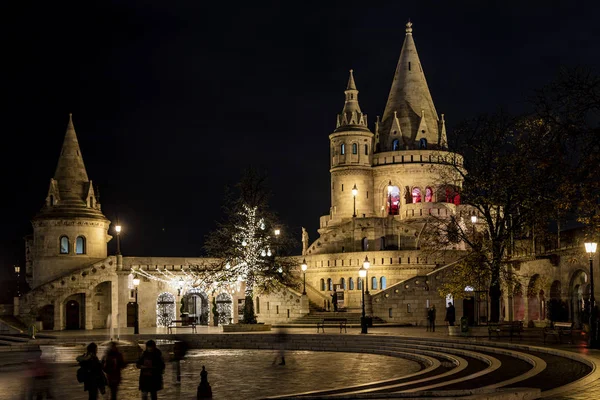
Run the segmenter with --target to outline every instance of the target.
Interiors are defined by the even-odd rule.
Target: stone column
[[[55,300],[54,305],[54,330],[64,330],[65,326],[64,315],[64,301],[59,300]]]
[[[20,297],[14,297],[13,300],[13,314],[14,316],[18,316],[20,312]]]
[[[85,291],[85,307],[84,317],[85,319],[84,324],[84,329],[89,330],[93,329],[93,292],[89,291]]]
[[[307,314],[310,312],[309,305],[309,300],[307,295],[302,295],[301,298],[301,306],[300,313],[303,314]]]
[[[119,316],[119,304],[118,277],[111,281],[111,325],[113,329],[113,338],[116,339],[119,321],[118,314]]]

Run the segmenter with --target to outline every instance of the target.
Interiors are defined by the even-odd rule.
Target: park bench
[[[177,320],[172,320],[170,324],[168,325],[167,330],[168,333],[171,334],[173,328],[179,329],[184,328],[190,328],[192,329],[192,333],[197,333],[196,327],[196,323],[194,322],[189,322],[189,325],[176,325],[176,323],[184,324],[182,323],[187,322],[189,321]]]
[[[562,341],[562,337],[569,337],[569,343],[573,343],[573,322],[554,322],[552,326],[548,327],[544,327],[543,331],[544,345],[546,342],[546,336],[555,336],[560,344]]]
[[[488,325],[488,329],[489,339],[491,340],[493,333],[499,338],[501,336],[506,335],[510,336],[511,342],[514,335],[518,335],[521,340],[521,332],[523,332],[523,321],[511,321],[509,322],[505,322],[494,324]]]
[[[347,322],[347,318],[336,318],[330,317],[332,318],[323,318],[321,321],[317,322],[317,331],[318,333],[321,328],[324,334],[324,329],[325,325],[328,325],[339,326],[340,330],[340,334],[341,333],[343,328],[346,333],[347,331],[346,326]]]

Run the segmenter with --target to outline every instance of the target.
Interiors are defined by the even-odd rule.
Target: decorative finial
[[[409,20],[406,24],[406,33],[408,34],[412,34],[412,25],[413,25],[411,21],[410,22],[410,18]]]
[[[349,71],[351,75],[353,73],[353,69],[351,69]]]

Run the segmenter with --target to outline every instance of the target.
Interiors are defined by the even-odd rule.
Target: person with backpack
[[[163,375],[165,368],[165,364],[160,350],[156,348],[156,343],[152,340],[148,340],[146,343],[146,349],[136,363],[138,369],[140,369],[139,386],[139,390],[142,391],[142,400],[147,400],[149,392],[152,400],[157,400],[157,392],[163,389]]]
[[[105,394],[106,378],[102,370],[102,365],[97,356],[97,345],[93,342],[87,346],[86,353],[76,358],[76,359],[80,366],[77,372],[77,379],[80,383],[84,383],[84,391],[88,391],[89,396],[88,400],[96,400],[98,397],[98,392]]]
[[[109,388],[111,393],[111,400],[116,400],[117,398],[118,387],[121,381],[121,371],[125,366],[124,359],[115,342],[111,342],[109,347],[102,361],[103,370],[106,374]]]

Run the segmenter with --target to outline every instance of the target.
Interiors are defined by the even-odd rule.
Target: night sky
[[[2,228],[0,232],[0,280],[13,279],[12,264],[25,262],[23,236],[31,232],[30,218],[41,208],[59,155],[70,111],[73,117],[88,175],[99,188],[104,214],[113,221],[118,213],[123,226],[122,249],[126,256],[201,256],[204,237],[221,217],[224,187],[238,181],[243,170],[250,164],[267,170],[274,193],[271,204],[299,240],[302,225],[315,240],[319,216],[329,213],[329,135],[335,127],[336,114],[342,109],[349,68],[354,68],[361,108],[368,115],[371,130],[376,116],[383,112],[409,17],[413,23],[414,37],[437,111],[445,114],[451,139],[452,127],[464,119],[502,108],[518,113],[531,109],[526,100],[532,91],[553,79],[561,66],[597,67],[600,60],[598,18],[600,7],[597,2],[560,2],[514,1],[488,2],[392,1],[248,2],[226,1],[100,1],[16,2],[3,12],[2,147]],[[114,243],[109,244],[109,253],[114,255]]]

